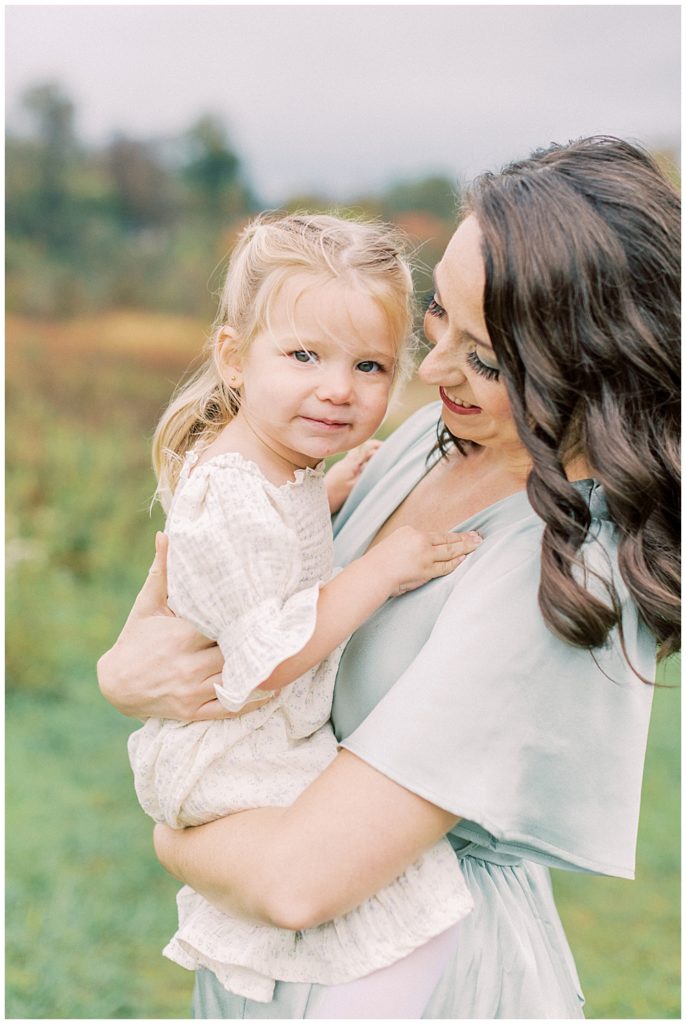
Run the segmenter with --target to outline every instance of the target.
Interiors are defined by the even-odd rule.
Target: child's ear
[[[215,356],[217,368],[224,383],[230,387],[237,388],[241,386],[242,380],[242,361],[239,355],[240,340],[234,329],[225,324],[218,332]]]

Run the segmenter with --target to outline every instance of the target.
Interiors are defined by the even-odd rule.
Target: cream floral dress
[[[331,525],[322,467],[297,471],[295,480],[278,487],[268,482],[256,465],[235,452],[218,455],[191,471],[199,455],[187,455],[166,524],[169,537],[168,583],[170,608],[220,645],[225,661],[218,699],[228,710],[236,711],[256,697],[255,689],[282,661],[300,651],[314,633],[319,588],[334,575]],[[443,839],[385,888],[346,915],[314,928],[295,932],[221,913],[186,885],[178,894],[179,927],[163,954],[187,969],[209,968],[228,991],[260,1001],[271,1001],[275,980],[332,984],[351,981],[400,959],[471,912],[472,902],[450,844]],[[129,752],[138,797],[144,810],[156,820],[181,829],[249,808],[288,805],[328,766],[338,747],[329,720],[339,649],[261,706],[232,719],[193,723],[151,718],[129,738]]]

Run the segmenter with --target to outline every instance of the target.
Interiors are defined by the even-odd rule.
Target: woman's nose
[[[442,344],[438,344],[427,354],[419,366],[417,371],[419,378],[425,383],[433,386],[451,383],[458,383],[465,377],[453,352],[448,352]]]

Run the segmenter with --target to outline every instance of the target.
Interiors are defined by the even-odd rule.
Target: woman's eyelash
[[[437,301],[435,295],[429,295],[425,300],[425,312],[433,316],[440,318],[444,316],[446,311]]]
[[[475,351],[470,351],[465,358],[473,370],[489,380],[498,380],[500,376],[500,370],[484,363],[478,356]]]
[[[495,381],[499,379],[500,375],[500,370],[485,363],[479,358],[475,351],[470,351],[466,357],[469,364],[474,370],[488,380]],[[437,300],[435,294],[426,296],[424,303],[425,312],[440,319],[446,315],[446,311]]]

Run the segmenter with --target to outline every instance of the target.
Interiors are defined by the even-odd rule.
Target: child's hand
[[[371,439],[349,452],[328,470],[325,479],[331,514],[335,513],[344,503],[353,487],[359,478],[364,467],[371,457],[381,447],[382,441]]]
[[[379,571],[388,575],[391,595],[395,597],[419,587],[433,578],[449,574],[483,541],[475,530],[468,533],[427,533],[408,526],[399,528],[372,548],[369,554],[377,559]]]

